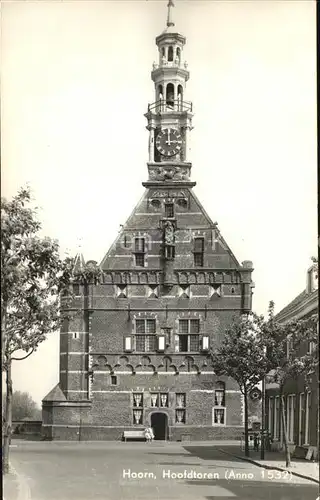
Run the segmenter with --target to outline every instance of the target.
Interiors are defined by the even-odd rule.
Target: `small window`
[[[186,404],[186,394],[184,393],[177,393],[176,396],[176,407],[179,408],[185,408]]]
[[[225,425],[225,408],[214,408],[213,411],[213,425]]]
[[[133,393],[133,406],[138,407],[143,407],[143,393]]]
[[[139,267],[145,267],[145,255],[142,253],[137,253],[139,254],[135,254],[135,265]]]
[[[156,199],[154,199],[150,202],[152,207],[156,209],[158,209],[161,207],[161,203],[160,200]]]
[[[204,261],[203,257],[203,253],[194,253],[194,265],[197,267],[203,267],[203,263]]]
[[[184,209],[186,209],[188,204],[187,205],[187,200],[182,198],[180,199],[179,200],[178,198],[177,203],[179,206],[180,207]]]
[[[142,319],[136,319],[136,333],[156,333],[156,321],[153,319],[146,319],[148,320]]]
[[[136,425],[142,425],[143,421],[143,410],[139,410],[135,409],[133,411],[133,424]]]
[[[235,294],[235,289],[233,286],[231,289],[231,294]]]
[[[73,293],[75,296],[79,296],[80,294],[80,285],[78,284],[73,284]]]
[[[176,412],[176,423],[179,424],[185,424],[186,420],[186,413],[184,409],[177,409]]]
[[[188,335],[179,335],[179,352],[187,352],[188,350]]]
[[[194,241],[194,251],[197,252],[203,252],[204,250],[204,238],[195,238]]]
[[[174,207],[173,203],[169,203],[165,205],[165,214],[166,218],[173,218],[174,216]]]
[[[166,246],[165,249],[165,258],[168,260],[170,260],[174,259],[175,255],[175,247],[173,246]]]
[[[216,383],[215,396],[215,406],[221,407],[219,406],[225,406],[225,384],[222,382],[218,382]]]
[[[152,352],[156,351],[156,346],[157,348],[156,342],[157,338],[156,335],[136,335],[136,351],[141,352]]]
[[[117,385],[117,376],[111,376],[111,385]]]
[[[153,319],[147,319],[146,322],[146,333],[155,333],[156,331],[156,321]]]
[[[179,320],[179,333],[189,333],[189,320],[186,320],[182,319],[184,320]]]
[[[186,319],[183,319],[179,320],[179,333],[199,333],[200,331],[200,320],[198,319],[192,319],[190,320]]]
[[[190,348],[189,350],[193,352],[198,352],[200,347],[199,335],[190,335]]]
[[[200,323],[199,319],[191,319],[190,322],[190,333],[199,333],[200,329]]]
[[[202,238],[195,238],[194,241],[194,265],[197,267],[203,267],[204,263],[203,254],[204,256],[204,238],[200,237]]]
[[[76,339],[80,338],[79,337],[79,336],[78,332],[74,332],[73,334],[73,338]]]
[[[144,253],[145,251],[145,239],[143,238],[135,238],[135,252],[140,253]]]
[[[131,238],[127,235],[125,235],[123,239],[123,244],[124,248],[130,248],[131,246]]]

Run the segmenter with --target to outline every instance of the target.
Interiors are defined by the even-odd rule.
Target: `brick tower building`
[[[66,324],[60,334],[60,383],[43,399],[43,435],[53,439],[121,439],[124,430],[142,429],[148,424],[154,428],[156,439],[181,440],[185,435],[197,440],[239,437],[243,423],[242,399],[237,384],[228,378],[215,376],[209,353],[217,347],[233,317],[251,310],[252,286],[252,262],[239,263],[193,192],[195,184],[190,178],[192,165],[188,160],[188,139],[192,126],[192,104],[185,97],[189,72],[183,55],[186,38],[177,32],[172,17],[173,0],[168,2],[167,28],[156,39],[159,59],[151,74],[155,89],[155,97],[146,114],[149,145],[148,180],[143,182],[144,194],[101,263],[102,277],[99,284],[74,284],[75,306],[82,314]],[[78,254],[76,267],[84,267],[84,258]]]

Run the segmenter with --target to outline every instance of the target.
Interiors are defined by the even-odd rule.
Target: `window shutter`
[[[206,351],[209,350],[209,337],[207,336],[203,336],[202,339],[202,350]]]
[[[132,351],[132,338],[131,336],[127,336],[126,338],[125,336],[125,351]]]
[[[164,351],[165,349],[165,339],[166,339],[164,335],[159,335],[158,338],[158,351]]]

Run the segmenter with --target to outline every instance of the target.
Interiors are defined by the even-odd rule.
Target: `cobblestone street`
[[[90,442],[86,443],[28,442],[18,441],[11,449],[11,462],[14,472],[5,478],[4,500],[116,500],[120,499],[171,500],[178,499],[191,500],[210,500],[222,498],[233,498],[259,500],[316,500],[318,493],[318,485],[311,481],[274,470],[268,470],[238,459],[219,450],[219,444],[205,443],[190,443],[186,445],[175,443],[154,442],[150,444],[141,443]]]

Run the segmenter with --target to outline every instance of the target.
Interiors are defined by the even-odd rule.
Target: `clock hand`
[[[168,141],[166,141],[166,145],[167,143],[169,147],[171,145],[170,136],[170,129],[168,129]]]

